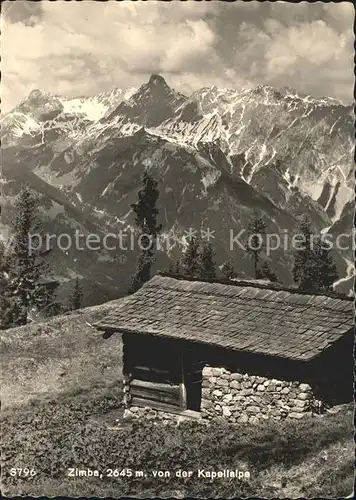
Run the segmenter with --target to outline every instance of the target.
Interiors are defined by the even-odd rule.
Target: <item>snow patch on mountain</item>
[[[93,99],[89,100],[89,99],[83,100],[85,99],[76,98],[71,100],[62,100],[63,106],[64,107],[63,112],[70,114],[81,114],[85,115],[88,119],[93,121],[97,121],[104,116],[107,111],[107,107],[103,104]]]
[[[83,203],[83,200],[81,195],[77,192],[75,192],[75,194],[80,203]]]
[[[346,276],[343,277],[339,279],[333,284],[333,288],[334,290],[339,288],[341,284],[346,283],[354,279],[356,275],[354,262],[346,258],[344,258],[347,267],[346,272]],[[349,295],[353,295],[353,291],[350,291]]]
[[[217,171],[209,171],[202,177],[201,181],[204,187],[202,191],[203,195],[206,197],[208,194],[208,187],[213,186],[220,176],[220,173]]]
[[[49,183],[74,194],[83,178],[87,178],[94,167],[93,159],[97,158],[96,168],[101,168],[105,180],[106,171],[121,163],[116,155],[117,147],[124,155],[127,147],[138,148],[132,160],[143,165],[148,161],[159,166],[160,175],[164,178],[171,175],[170,171],[178,168],[190,170],[201,168],[205,194],[217,174],[212,169],[228,169],[231,175],[245,180],[274,202],[286,209],[286,201],[296,190],[320,204],[334,222],[339,217],[346,202],[353,196],[351,180],[353,144],[352,134],[353,124],[352,112],[333,99],[325,98],[319,99],[299,95],[291,89],[277,89],[262,84],[252,89],[223,89],[216,87],[205,87],[186,97],[170,88],[162,77],[154,75],[138,89],[116,89],[89,97],[64,98],[36,90],[5,119],[6,146],[11,135],[11,145],[23,144],[38,148],[38,159],[33,168],[34,172]],[[124,161],[116,175],[102,185],[99,194],[103,204],[117,188],[121,173],[126,167]],[[218,146],[222,153],[207,152],[198,159],[200,144],[212,144]],[[166,163],[170,153],[173,163]]]
[[[59,216],[63,214],[65,214],[65,210],[64,206],[56,202],[52,201],[51,207],[40,207],[40,210],[45,214],[46,218],[53,219],[53,220],[57,218]]]
[[[50,130],[56,130],[65,137],[78,140],[82,139],[88,128],[88,121],[95,124],[112,112],[121,102],[131,98],[136,91],[135,87],[131,87],[125,90],[116,89],[98,94],[94,96],[69,98],[53,95],[48,92],[37,89],[31,92],[27,98],[18,105],[15,109],[1,117],[0,123],[1,127],[1,138],[5,146],[16,145],[17,141],[27,136],[33,137],[40,134],[40,143],[45,143],[45,133]],[[123,133],[130,134],[132,127]],[[94,135],[98,134],[101,130],[94,130]]]
[[[84,115],[90,120],[95,122],[101,119],[115,108],[121,101],[130,99],[131,96],[135,93],[137,89],[131,87],[125,90],[116,88],[110,91],[101,93],[95,96],[85,97],[77,97],[70,99],[62,97],[59,98],[63,106],[63,112],[76,115],[77,114]]]

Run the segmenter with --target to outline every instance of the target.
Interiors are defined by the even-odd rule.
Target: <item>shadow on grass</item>
[[[249,435],[242,436],[242,442],[227,445],[224,452],[228,455],[247,459],[251,465],[259,469],[265,468],[276,463],[282,463],[286,466],[296,465],[306,459],[310,453],[314,454],[333,443],[349,438],[353,439],[353,411],[350,406],[343,411],[332,415],[317,416],[306,418],[301,421],[290,421],[276,422],[270,421],[262,427],[249,427]]]
[[[87,495],[93,487],[95,495],[103,495],[102,491],[116,490],[122,496],[147,496],[149,492],[177,491],[184,496],[226,497],[246,495],[271,495],[273,488],[259,483],[260,473],[274,465],[281,470],[306,460],[331,444],[353,439],[353,411],[350,407],[336,414],[310,418],[300,421],[269,422],[262,425],[239,424],[203,425],[198,422],[184,422],[179,426],[163,427],[155,421],[132,421],[130,425],[109,429],[105,417],[122,409],[121,398],[121,384],[115,382],[103,387],[98,387],[91,390],[75,390],[54,398],[32,402],[25,407],[7,411],[3,418],[3,452],[4,456],[3,481],[6,490],[25,487],[27,493],[33,494],[42,483],[47,489],[41,495],[55,490],[57,494],[74,494],[62,491],[65,471],[71,467],[98,469],[104,471],[108,469],[165,470],[175,471],[179,469],[195,471],[199,468],[216,471],[226,469],[250,470],[253,480],[249,485],[238,481],[211,482],[208,478],[188,483],[174,477],[168,480],[149,477],[145,480],[125,477],[106,479],[105,484],[100,480],[85,484],[85,478],[78,478],[78,496]],[[38,472],[31,485],[9,475],[9,467],[25,467],[30,463]],[[343,456],[333,477],[344,483],[344,489],[349,486],[352,469]],[[321,496],[333,486],[325,472],[325,484],[321,488]],[[89,425],[95,416],[96,425]]]

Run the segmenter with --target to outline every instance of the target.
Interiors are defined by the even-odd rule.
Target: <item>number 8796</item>
[[[30,469],[25,467],[26,468],[11,468],[10,470],[10,474],[11,476],[26,477],[33,477],[36,475],[36,471],[34,469]]]

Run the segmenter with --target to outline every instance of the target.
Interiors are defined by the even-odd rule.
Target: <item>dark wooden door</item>
[[[195,411],[200,411],[202,386],[202,371],[204,364],[199,355],[199,352],[193,344],[188,343],[182,348],[183,372],[183,378],[186,391],[186,408]]]

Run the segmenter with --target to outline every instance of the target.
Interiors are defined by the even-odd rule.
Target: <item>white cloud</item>
[[[136,86],[142,84],[152,72],[160,72],[179,90],[187,92],[204,85],[234,86],[238,87],[262,83],[295,86],[299,91],[321,95],[327,94],[350,101],[352,97],[353,79],[352,56],[352,32],[353,10],[351,4],[286,4],[282,2],[273,3],[171,2],[42,2],[30,8],[22,2],[16,2],[6,9],[2,29],[2,102],[4,112],[13,107],[34,88],[42,88],[53,93],[76,95],[90,94],[116,87]]]

